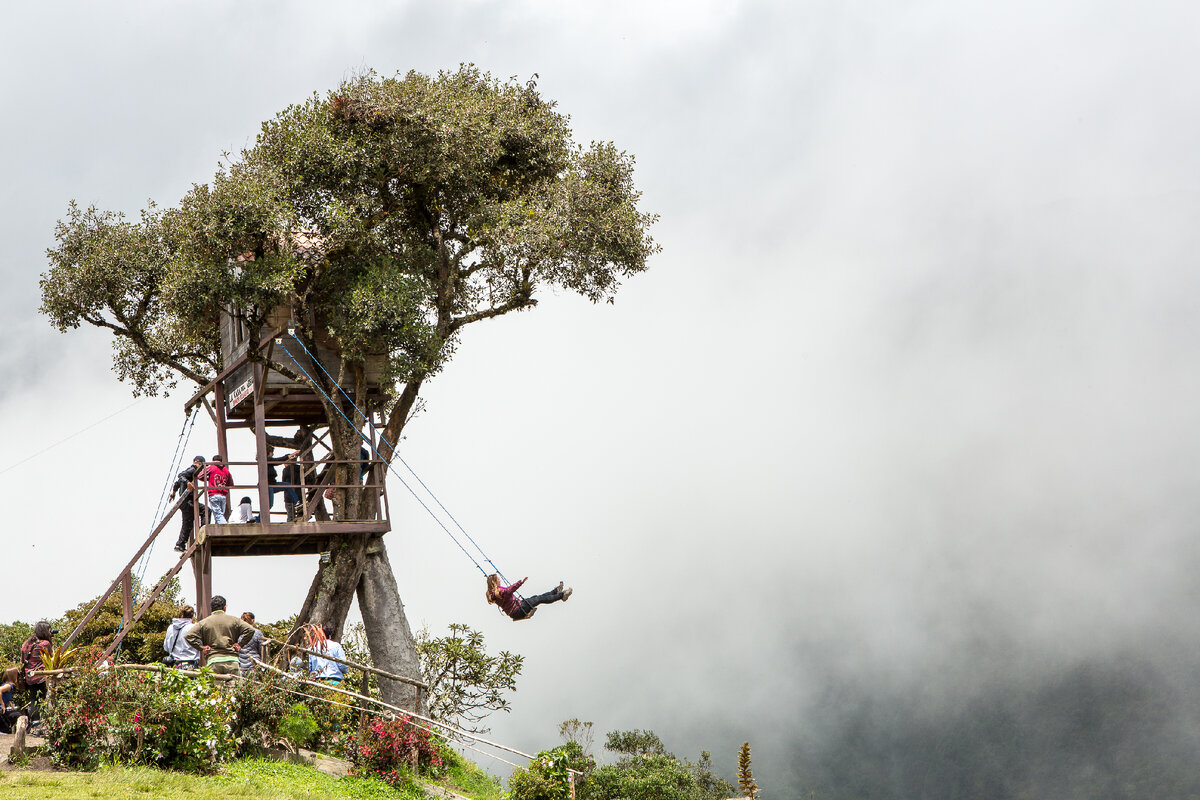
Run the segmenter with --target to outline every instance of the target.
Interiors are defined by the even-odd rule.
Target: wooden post
[[[218,451],[224,461],[228,464],[226,417],[226,402],[225,391],[223,382],[217,382],[214,387],[214,398],[215,422],[217,430],[217,439]]]
[[[192,562],[196,583],[196,605],[197,621],[206,617],[211,613],[212,585],[211,587],[212,569],[211,543],[207,540],[202,544],[198,545],[193,555]]]
[[[133,615],[132,576],[130,571],[126,570],[122,577],[122,611],[123,627],[128,628],[131,623]]]
[[[9,760],[11,762],[21,763],[26,758],[26,735],[29,724],[29,718],[26,716],[19,717],[14,730],[14,735],[13,744],[10,750]]]
[[[365,736],[368,714],[367,716],[366,702],[364,701],[360,712],[359,725],[359,743],[365,741]],[[365,696],[369,696],[369,673],[364,670],[362,674],[360,693]]]
[[[265,373],[262,364],[255,364],[253,368],[254,384],[254,418],[257,458],[257,475],[260,524],[270,524],[270,495],[268,483],[268,449],[265,422]]]

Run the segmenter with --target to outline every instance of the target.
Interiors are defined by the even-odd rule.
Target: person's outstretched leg
[[[556,588],[548,592],[542,594],[524,597],[524,602],[531,607],[535,607],[542,604],[546,604],[556,602],[565,599],[566,592]],[[568,593],[572,590],[566,590]]]

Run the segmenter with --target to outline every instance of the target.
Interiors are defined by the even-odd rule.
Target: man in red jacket
[[[212,515],[212,522],[216,524],[227,524],[226,513],[227,515],[229,487],[232,483],[230,471],[225,467],[222,455],[218,454],[212,457],[212,462],[205,468],[204,473],[208,486],[208,505]]]

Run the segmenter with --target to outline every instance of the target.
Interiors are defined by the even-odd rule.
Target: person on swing
[[[565,601],[573,594],[573,589],[564,587],[561,581],[556,588],[543,594],[523,598],[516,595],[516,591],[528,578],[523,578],[509,586],[502,586],[498,575],[494,573],[486,576],[487,585],[486,596],[488,603],[496,605],[514,621],[528,620],[536,611],[536,606],[559,601]]]

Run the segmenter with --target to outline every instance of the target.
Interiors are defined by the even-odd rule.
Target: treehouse
[[[257,521],[246,524],[200,524],[196,527],[193,565],[196,573],[198,606],[206,610],[211,596],[211,558],[218,557],[311,554],[327,552],[341,536],[379,537],[390,531],[384,464],[376,459],[377,433],[384,421],[371,419],[359,459],[336,461],[327,428],[327,387],[316,389],[279,370],[279,364],[294,374],[309,374],[322,383],[327,375],[338,375],[341,361],[337,342],[325,332],[317,333],[311,349],[294,337],[292,309],[281,305],[267,314],[259,330],[248,331],[243,316],[231,308],[222,313],[219,330],[224,369],[186,403],[185,413],[201,404],[212,418],[217,431],[217,448],[233,475],[228,497],[232,508],[239,496],[248,495],[259,512]],[[384,358],[370,359],[341,383],[340,390],[362,407],[358,394],[381,395]],[[248,428],[254,434],[255,461],[229,461],[228,432]],[[282,451],[298,450],[291,479],[277,474],[286,464],[278,457],[269,461],[269,445],[282,440],[293,443]],[[296,494],[285,510],[276,509],[284,483]],[[361,493],[354,519],[344,512],[350,492]],[[197,486],[198,506],[204,502],[207,486]],[[347,466],[340,481],[335,466]],[[277,473],[275,482],[269,478],[273,467]],[[197,521],[204,519],[197,506]]]
[[[217,450],[230,470],[229,503],[248,495],[259,513],[253,522],[219,524],[205,519],[204,508],[210,488],[202,477],[195,480],[195,491],[177,500],[101,599],[121,589],[124,625],[105,653],[110,657],[126,633],[190,559],[196,579],[196,610],[202,618],[211,611],[213,558],[326,553],[347,537],[363,537],[369,542],[391,531],[385,481],[386,465],[376,457],[383,419],[372,419],[360,454],[351,460],[336,460],[328,433],[326,375],[339,375],[341,361],[337,341],[320,331],[309,348],[293,335],[292,309],[281,306],[269,311],[258,330],[248,331],[244,316],[231,306],[220,315],[219,328],[223,369],[186,402],[185,414],[202,406],[215,424]],[[176,520],[179,512],[191,534],[190,542],[175,565],[135,609],[133,591],[135,566],[165,529]],[[360,399],[383,393],[384,358],[369,359],[331,391],[346,394],[359,408],[371,407]],[[229,432],[240,429],[253,433],[254,461],[230,461]],[[317,238],[296,232],[289,237],[301,257],[315,262],[323,257]],[[293,456],[286,460],[268,456],[272,442]],[[100,608],[99,602],[68,638],[68,644]],[[313,375],[321,389],[296,381],[293,375]],[[284,509],[277,509],[280,494],[285,496]],[[353,515],[345,511],[351,505],[359,511]],[[255,258],[247,253],[239,263]]]

